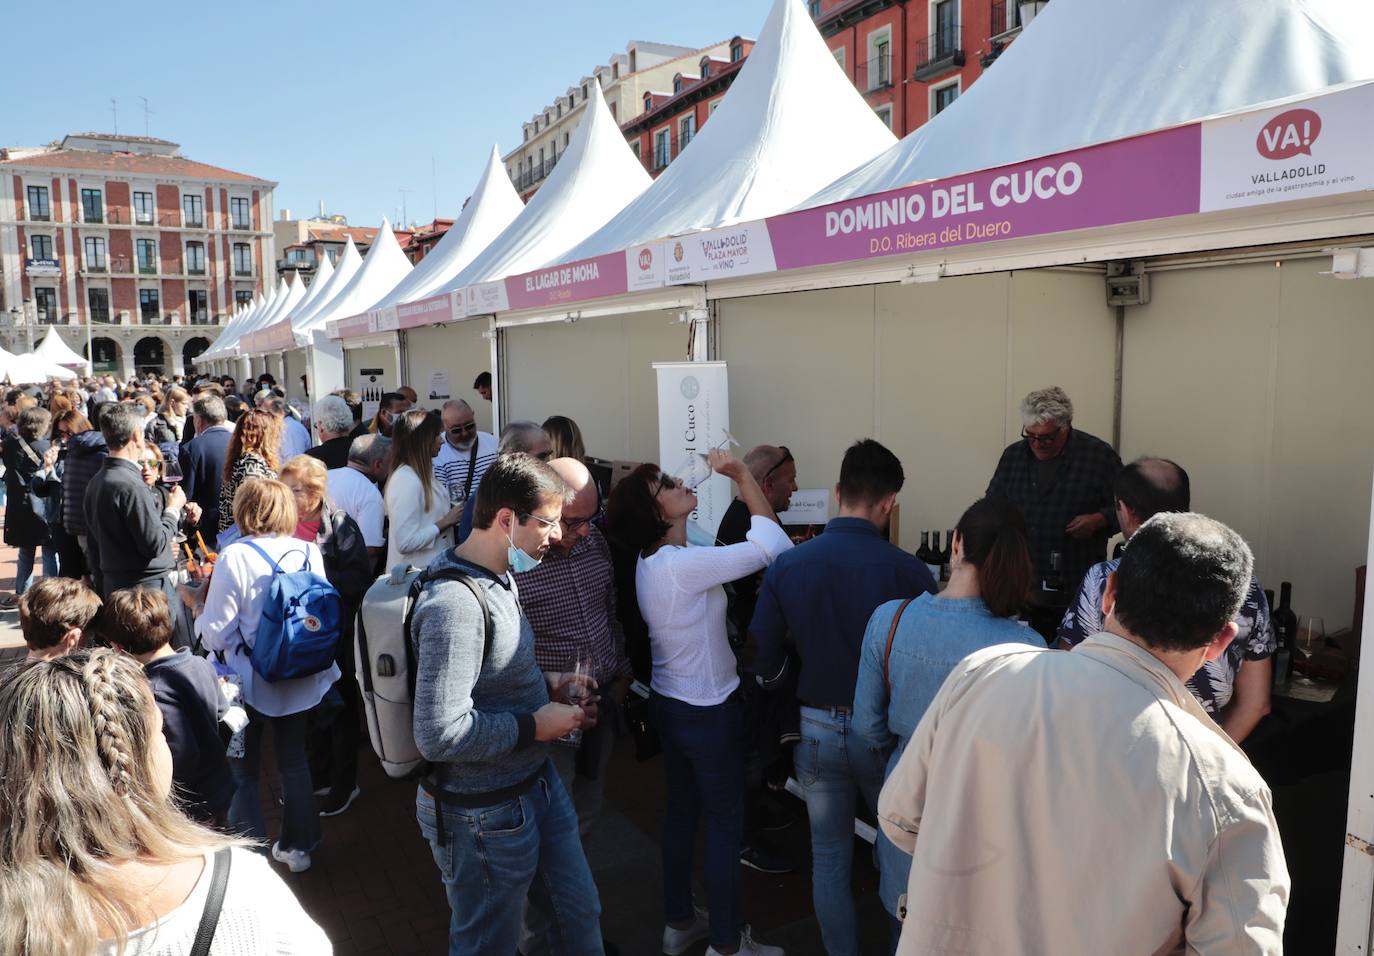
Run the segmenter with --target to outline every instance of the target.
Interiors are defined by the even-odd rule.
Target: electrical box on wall
[[[1143,263],[1137,262],[1125,263],[1117,262],[1107,264],[1106,284],[1107,302],[1111,307],[1144,305],[1149,302],[1150,294],[1149,277],[1144,268]]]

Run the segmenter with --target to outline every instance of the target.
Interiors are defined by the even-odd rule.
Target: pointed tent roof
[[[240,318],[228,324],[217,339],[212,349],[213,358],[233,357],[232,350],[241,336],[264,311],[273,308],[284,290],[284,281],[282,281],[265,296],[260,292],[254,307]]]
[[[78,367],[85,369],[88,364],[87,360],[68,346],[61,337],[55,327],[49,329],[43,340],[34,350],[34,354],[51,363],[66,366]]]
[[[482,253],[437,292],[446,292],[479,282],[493,280],[540,267],[556,259],[609,220],[649,186],[651,180],[611,116],[598,85],[593,81],[594,90],[572,139],[543,185],[520,213]]]
[[[683,151],[646,190],[603,227],[560,257],[566,261],[599,255],[657,239],[784,212],[842,174],[870,160],[895,144],[896,139],[847,77],[798,0],[776,0],[758,40],[722,102]]]
[[[479,254],[518,216],[524,207],[507,174],[494,144],[484,171],[469,200],[454,223],[433,250],[426,255],[406,278],[376,305],[382,307],[420,299],[436,292],[457,275]]]
[[[245,333],[258,330],[274,323],[298,304],[306,293],[306,288],[298,273],[293,273],[287,278],[283,279],[284,290],[280,290],[277,303],[253,320],[252,324],[245,327]]]
[[[810,207],[1130,136],[1374,75],[1374,4],[1328,0],[1054,0],[1032,21],[983,77],[949,107],[884,154],[837,180],[800,205]],[[1124,24],[1129,24],[1130,43],[1118,42]]]
[[[76,374],[69,369],[47,360],[33,352],[16,355],[10,354],[3,358],[4,376],[13,384],[41,384],[52,378],[67,380],[78,378]]]
[[[292,317],[292,329],[297,330],[304,328],[316,311],[324,308],[341,292],[349,285],[363,261],[356,249],[352,236],[348,235],[344,249],[337,262],[329,279],[321,285],[316,295],[296,309]]]
[[[302,325],[295,331],[306,332],[322,327],[331,319],[361,314],[371,308],[411,272],[414,267],[401,251],[388,219],[384,219],[369,251],[350,281],[331,301],[317,311]]]
[[[305,290],[294,303],[289,301],[277,309],[274,314],[244,333],[240,340],[246,347],[246,351],[254,354],[265,350],[251,341],[255,333],[290,322],[291,316],[298,313],[313,301],[318,301],[318,297],[324,291],[326,283],[333,277],[334,269],[329,259],[327,255],[318,265],[312,282],[308,287],[304,287],[304,282],[299,273],[295,273],[295,282]]]

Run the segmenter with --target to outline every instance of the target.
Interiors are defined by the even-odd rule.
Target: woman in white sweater
[[[236,841],[183,817],[171,803],[172,759],[162,729],[162,717],[140,666],[133,658],[113,650],[97,649],[30,664],[0,683],[0,952],[71,956],[114,956],[122,942],[126,956],[183,956],[191,951],[217,868],[229,867],[211,953],[215,956],[327,956],[333,948],[268,862]]]
[[[325,569],[322,555],[315,543],[296,539],[297,512],[291,490],[279,480],[254,479],[242,484],[234,500],[233,518],[244,537],[220,551],[195,628],[207,650],[215,652],[238,674],[250,720],[245,732],[243,756],[229,760],[237,787],[229,812],[229,821],[238,831],[257,839],[267,839],[266,826],[259,797],[259,767],[264,729],[271,727],[284,804],[280,838],[272,847],[272,856],[297,873],[311,866],[310,853],[320,841],[320,826],[306,753],[307,712],[321,701],[341,673],[336,663],[316,674],[268,682],[252,667],[251,652],[274,572],[270,559],[285,571],[308,569],[324,579]]]
[[[751,515],[751,527],[745,542],[723,547],[687,547],[686,522],[698,505],[695,493],[654,465],[642,465],[619,483],[610,496],[607,509],[608,532],[619,541],[640,549],[635,577],[638,605],[648,628],[653,662],[651,709],[662,743],[668,798],[662,846],[665,914],[664,953],[680,953],[709,934],[708,956],[741,953],[782,956],[782,949],[758,944],[740,923],[737,887],[744,790],[741,714],[736,659],[727,639],[725,583],[757,573],[793,544],[775,520],[773,510],[750,471],[729,453],[713,450],[710,454],[711,469],[734,480]],[[706,826],[704,880],[709,908],[709,928],[692,906],[691,887],[696,826],[704,814]]]
[[[444,441],[440,413],[414,409],[394,418],[392,441],[392,469],[385,488],[385,503],[389,524],[387,569],[403,563],[422,569],[454,542],[449,530],[457,525],[462,516],[463,505],[450,506],[446,490],[433,476],[433,460]]]

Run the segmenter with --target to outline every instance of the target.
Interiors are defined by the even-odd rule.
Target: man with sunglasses
[[[446,401],[442,409],[441,416],[445,439],[433,462],[434,476],[439,485],[448,491],[450,501],[454,503],[471,501],[483,475],[498,455],[498,444],[494,434],[478,431],[473,410],[468,403],[460,399]],[[464,525],[470,530],[472,519],[465,513]],[[460,542],[467,536],[460,532]]]
[[[1006,497],[1019,507],[1025,519],[1034,574],[1027,622],[1050,643],[1055,640],[1057,627],[1089,567],[1105,559],[1107,541],[1118,529],[1113,488],[1123,463],[1115,450],[1103,440],[1073,427],[1073,404],[1063,389],[1056,386],[1030,392],[1019,405],[1023,424],[1021,439],[1005,448],[985,494]]]
[[[514,575],[520,605],[534,633],[535,658],[541,670],[551,674],[571,671],[570,663],[579,660],[590,663],[590,675],[617,708],[622,702],[633,675],[617,613],[613,568],[609,548],[599,526],[602,513],[597,487],[586,465],[573,458],[559,458],[548,463],[574,494],[561,510],[558,540],[551,540],[543,561],[535,569]],[[582,731],[580,745],[556,740],[549,749],[553,764],[570,795],[584,840],[596,823],[604,803],[605,779],[615,740],[614,720],[609,717]],[[527,907],[520,951],[525,956],[537,956],[550,951],[546,930],[537,910]]]

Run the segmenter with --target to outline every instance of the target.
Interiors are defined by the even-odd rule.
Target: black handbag
[[[636,760],[640,762],[648,761],[662,753],[661,741],[657,730],[652,721],[649,697],[645,696],[636,689],[636,685],[632,685],[622,706],[622,714],[634,744]]]

